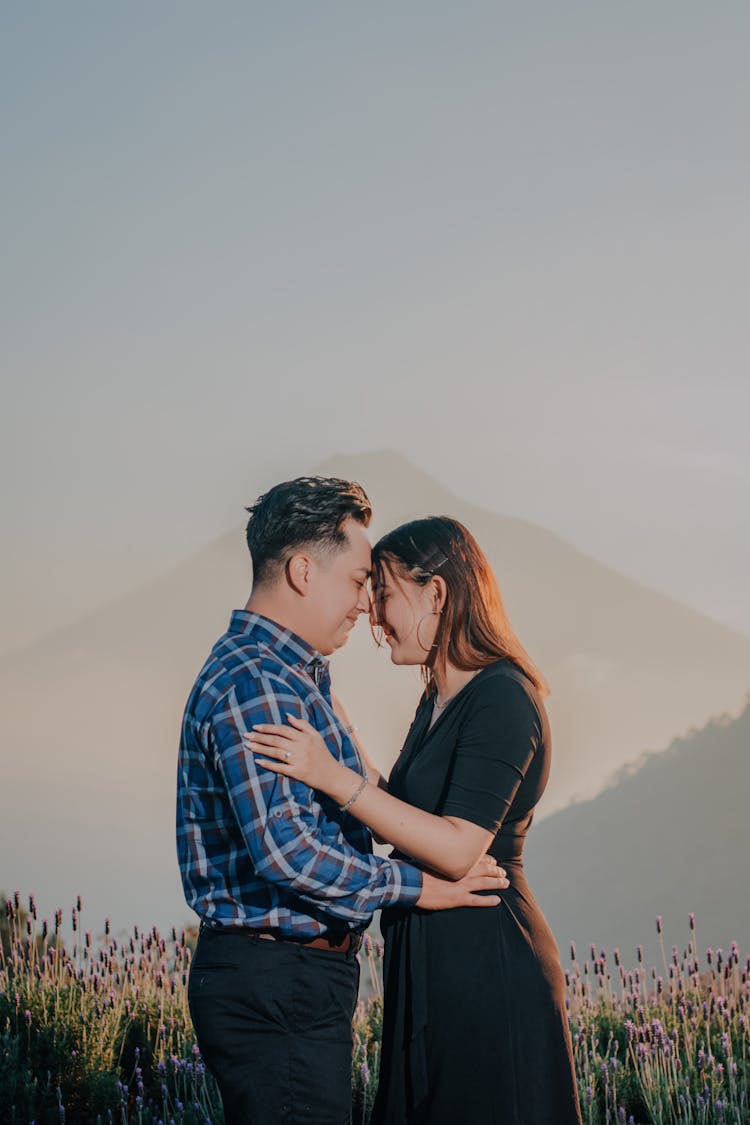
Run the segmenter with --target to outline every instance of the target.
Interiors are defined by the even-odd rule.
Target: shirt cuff
[[[381,907],[386,908],[392,906],[415,906],[421,894],[423,881],[421,870],[405,862],[398,860],[388,860],[389,876],[388,885],[383,896]]]

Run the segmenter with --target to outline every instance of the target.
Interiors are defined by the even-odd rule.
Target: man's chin
[[[327,646],[318,650],[325,656],[329,656],[347,644],[351,631],[348,629],[338,634],[336,638],[330,642],[329,642]]]

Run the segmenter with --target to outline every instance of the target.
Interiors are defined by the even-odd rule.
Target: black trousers
[[[203,928],[200,933],[189,976],[188,1001],[200,1051],[221,1092],[227,1125],[350,1125],[351,1100],[352,1019],[358,991],[359,965],[354,954],[309,948],[296,943],[269,941],[237,931],[222,932]]]

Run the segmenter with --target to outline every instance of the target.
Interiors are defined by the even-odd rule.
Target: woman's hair
[[[543,696],[549,694],[546,680],[527,654],[510,625],[496,579],[488,560],[474,537],[461,523],[447,516],[432,516],[403,524],[382,537],[373,548],[372,563],[378,621],[381,617],[378,601],[384,580],[383,566],[391,570],[396,578],[403,577],[423,587],[436,575],[445,581],[447,592],[433,646],[423,663],[428,692],[434,690],[433,668],[449,664],[464,670],[480,669],[499,659],[509,659],[528,677]]]

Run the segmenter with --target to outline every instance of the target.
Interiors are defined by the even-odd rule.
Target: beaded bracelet
[[[349,809],[358,798],[368,784],[368,780],[367,776],[364,776],[359,785],[353,794],[344,805],[339,805],[340,811],[345,812]]]

